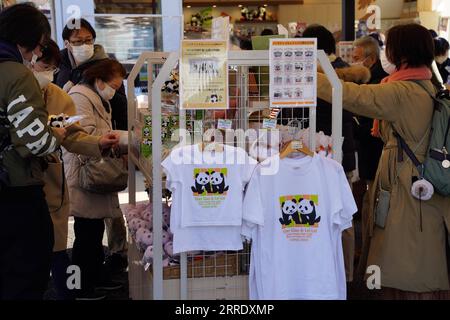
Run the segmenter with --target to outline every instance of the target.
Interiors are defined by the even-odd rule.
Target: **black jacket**
[[[358,147],[358,162],[360,178],[366,180],[374,180],[376,173],[383,148],[383,143],[380,138],[376,138],[371,135],[371,130],[373,126],[373,119],[361,116],[358,116],[359,125],[355,127],[355,131]],[[370,84],[379,84],[388,74],[383,69],[380,61],[379,61],[371,67],[371,77]]]
[[[109,58],[101,45],[95,45],[95,51],[94,55],[91,59],[77,67],[74,67],[73,58],[69,55],[69,51],[65,49],[61,51],[61,63],[59,67],[59,71],[55,78],[54,83],[60,87],[63,88],[67,82],[71,81],[75,85],[81,82],[83,78],[83,72],[91,66],[100,61]],[[122,86],[116,93],[112,100],[110,102],[112,110],[112,119],[113,129],[118,130],[128,130],[128,106],[124,86]]]
[[[442,64],[437,64],[440,74],[443,80],[444,84],[447,84],[449,79],[450,71],[450,59],[448,59]]]
[[[345,172],[350,172],[356,169],[356,156],[355,158],[356,147],[354,138],[353,123],[353,115],[350,111],[343,110],[343,134],[344,140],[342,149],[343,153],[343,160],[342,164]],[[326,135],[331,136],[332,132],[332,105],[321,99],[317,99],[317,126],[316,131],[318,132],[322,131]],[[297,108],[283,108],[281,115],[283,119],[300,118],[309,118],[309,109]],[[331,63],[335,69],[348,67],[350,66],[339,57]],[[285,126],[288,121],[282,121]],[[309,127],[309,124],[305,125]]]

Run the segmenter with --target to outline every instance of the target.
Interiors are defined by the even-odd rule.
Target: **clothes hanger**
[[[299,140],[295,139],[301,127],[301,123],[300,121],[295,119],[296,120],[292,120],[286,125],[292,129],[291,132],[293,140],[289,142],[285,148],[281,151],[280,156],[281,159],[284,159],[290,155],[294,153],[296,153],[300,152],[308,156],[312,157],[314,156],[314,152],[313,152],[305,145],[301,139]],[[298,125],[294,126],[291,125],[295,123]]]

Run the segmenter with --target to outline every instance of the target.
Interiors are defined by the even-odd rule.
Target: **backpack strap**
[[[411,149],[403,138],[399,135],[397,131],[394,130],[394,135],[396,138],[398,142],[398,160],[399,162],[403,162],[403,151],[406,153],[413,163],[414,165],[418,170],[421,175],[421,179],[423,177],[424,173],[424,164],[419,161],[415,154]],[[419,143],[419,147],[422,144],[423,140]]]

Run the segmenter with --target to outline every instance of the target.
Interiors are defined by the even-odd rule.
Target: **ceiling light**
[[[191,8],[191,5],[187,5],[187,8]]]
[[[239,4],[238,7],[241,8],[242,6],[242,4]]]
[[[213,5],[213,8],[216,8],[217,6],[218,5]]]

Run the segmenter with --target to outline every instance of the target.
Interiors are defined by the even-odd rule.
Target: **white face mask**
[[[94,45],[90,45],[84,44],[86,45],[76,46],[72,46],[72,54],[76,62],[79,64],[83,63],[90,59],[94,54]]]
[[[41,72],[33,71],[33,73],[37,80],[42,90],[46,88],[49,84],[53,82],[54,78],[54,71],[45,71]]]
[[[387,59],[385,50],[382,50],[380,53],[380,60],[383,68],[386,73],[390,75],[397,71],[396,66],[393,64]]]
[[[26,60],[28,59],[23,58],[23,56],[22,54],[23,63],[27,68],[32,69],[32,68],[36,63],[39,58],[33,51],[32,53],[32,57],[31,61]]]
[[[103,90],[100,90],[97,84],[96,83],[96,88],[100,96],[106,101],[110,101],[114,96],[116,92],[116,90],[114,89],[106,83],[104,83],[105,87]]]
[[[448,58],[447,56],[439,56],[435,58],[436,62],[439,64],[443,64]]]

